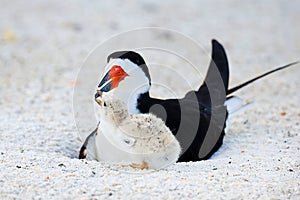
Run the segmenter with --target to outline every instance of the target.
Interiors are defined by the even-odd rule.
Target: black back
[[[150,112],[163,119],[172,132],[180,142],[183,152],[178,161],[197,161],[209,158],[222,144],[224,133],[225,124],[227,116],[227,111],[224,105],[226,98],[226,92],[228,88],[229,71],[227,57],[224,49],[215,39],[212,42],[213,49],[212,54],[212,59],[204,82],[198,91],[189,91],[183,99],[170,99],[164,100],[151,98],[148,93],[142,94],[138,100],[138,108],[142,113],[146,113]],[[215,81],[219,79],[221,81]]]

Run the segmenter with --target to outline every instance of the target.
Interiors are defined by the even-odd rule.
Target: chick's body
[[[116,162],[147,163],[148,167],[154,169],[161,168],[177,161],[181,151],[180,144],[170,130],[161,119],[152,114],[128,114],[126,107],[120,100],[108,97],[103,98],[105,107],[103,106],[101,114],[101,122],[99,127],[104,137],[110,144],[102,144],[96,147],[102,149],[103,155],[98,155],[100,160],[108,160]],[[109,156],[104,152],[107,145],[110,145],[110,153],[115,155]]]

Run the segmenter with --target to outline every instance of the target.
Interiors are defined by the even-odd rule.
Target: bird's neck
[[[125,109],[120,108],[116,108],[119,110],[110,110],[103,113],[106,113],[102,115],[102,120],[106,120],[110,122],[116,124],[114,125],[118,126],[128,117],[128,113],[126,109],[124,108]]]
[[[117,90],[113,91],[113,96],[119,99],[127,105],[128,113],[130,114],[132,114],[145,113],[140,110],[141,99],[143,99],[143,104],[148,102],[146,102],[144,101],[145,97],[149,96],[149,92],[148,92],[150,87],[146,86],[147,87],[141,87],[135,90],[135,91],[128,89]]]

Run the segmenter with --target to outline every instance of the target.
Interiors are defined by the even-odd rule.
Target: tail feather
[[[280,71],[281,70],[297,64],[300,62],[298,61],[294,62],[293,62],[286,65],[282,66],[270,71],[263,74],[254,78],[239,85],[235,87],[230,89],[227,91],[227,95],[231,94],[244,87],[255,81],[264,77],[277,71]]]
[[[231,121],[233,117],[237,114],[242,112],[249,108],[253,103],[254,102],[244,102],[243,99],[240,98],[236,96],[231,96],[226,100],[225,105],[226,106],[228,113],[228,117],[226,121],[226,125],[225,132],[226,134],[229,128],[230,130],[231,125]]]
[[[253,102],[244,102],[243,99],[240,98],[236,96],[232,96],[226,100],[225,105],[226,105],[229,116],[230,117],[231,117],[235,115],[248,108],[252,103]]]

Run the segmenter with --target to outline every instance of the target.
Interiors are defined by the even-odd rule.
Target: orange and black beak
[[[108,92],[113,89],[117,87],[118,87],[119,84],[128,74],[122,69],[123,68],[117,65],[114,65],[105,75],[98,86],[98,87],[97,91],[106,92]]]
[[[98,97],[101,97],[103,92],[108,92],[117,87],[118,87],[119,83],[128,75],[120,66],[116,65],[114,65],[105,75],[98,86],[98,87],[95,97],[96,101]]]

